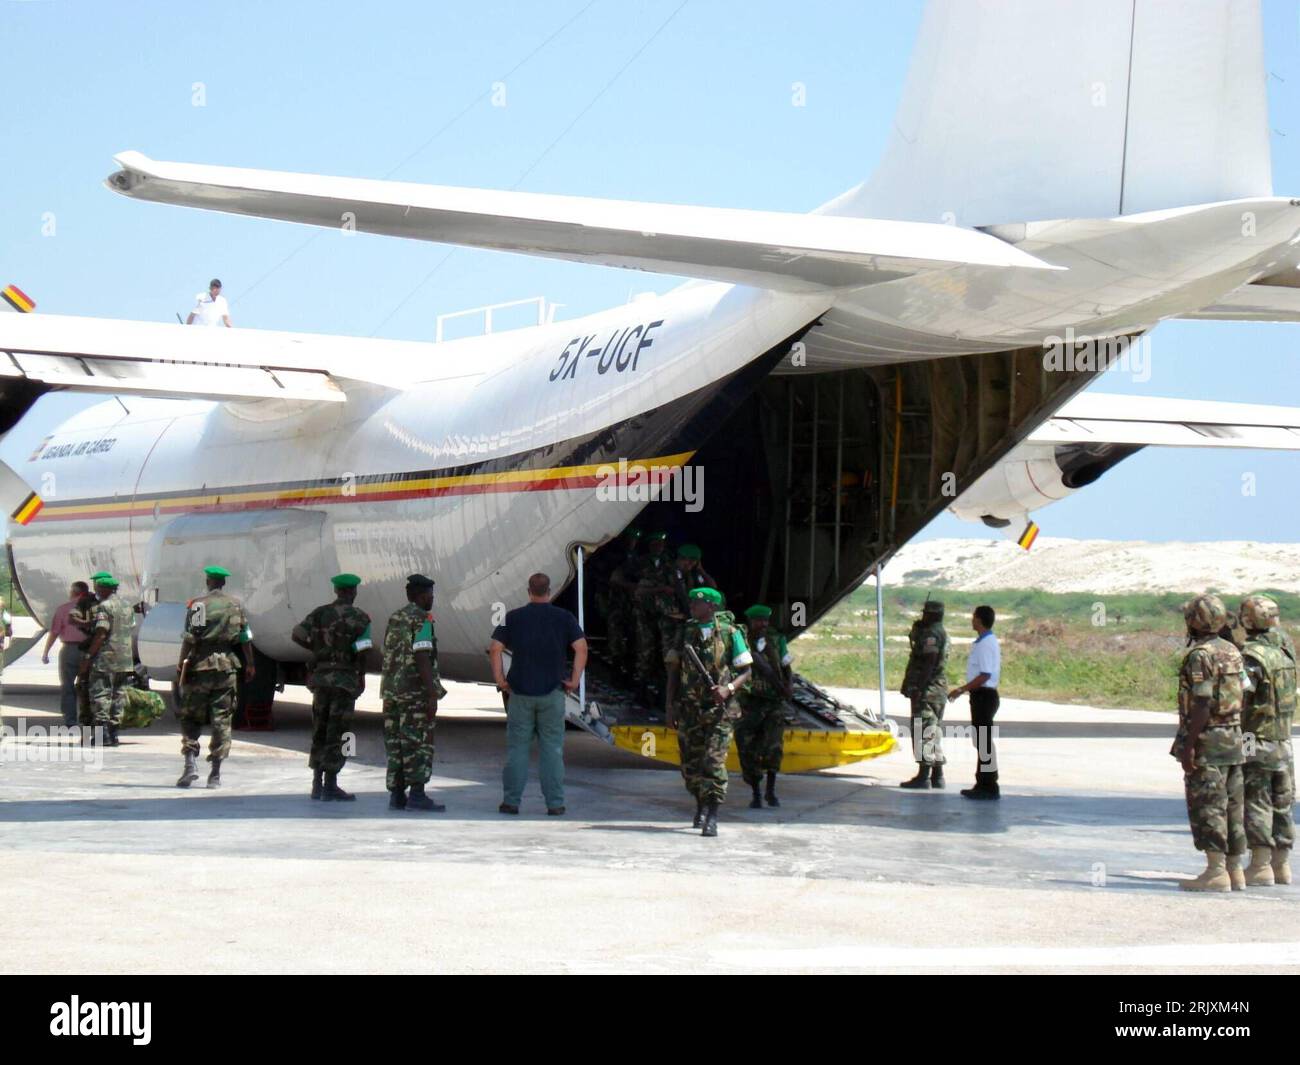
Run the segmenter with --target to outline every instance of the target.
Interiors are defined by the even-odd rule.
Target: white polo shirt
[[[226,299],[222,294],[213,299],[209,292],[201,292],[196,297],[196,304],[193,312],[195,316],[194,324],[206,326],[224,326],[223,316],[229,316],[229,307]]]
[[[990,674],[983,687],[994,689],[998,687],[1000,676],[1000,646],[996,637],[991,630],[978,637],[972,646],[968,661],[966,678],[968,683],[982,673]]]

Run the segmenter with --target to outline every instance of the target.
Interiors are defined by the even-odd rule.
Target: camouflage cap
[[[706,587],[701,587],[690,590],[689,599],[692,601],[705,601],[719,607],[723,601],[721,593],[717,589]]]
[[[932,616],[942,618],[945,612],[945,605],[943,601],[933,600],[927,599],[923,606],[923,615]]]
[[[770,619],[773,612],[772,607],[762,604],[755,604],[744,610],[744,616],[748,619]]]
[[[1238,612],[1242,624],[1247,629],[1253,631],[1262,631],[1278,625],[1280,612],[1276,601],[1265,595],[1256,593],[1248,596],[1241,601]]]
[[[702,551],[697,545],[688,543],[680,546],[677,551],[677,558],[689,559],[699,561],[702,557]]]
[[[1217,595],[1205,594],[1189,600],[1183,604],[1183,612],[1186,623],[1192,630],[1204,633],[1216,633],[1223,628],[1228,619],[1228,612],[1223,602]]]

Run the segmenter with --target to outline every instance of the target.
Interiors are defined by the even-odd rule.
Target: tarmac
[[[1168,754],[1174,715],[1004,699],[998,719],[1002,801],[973,803],[957,793],[973,779],[975,756],[969,739],[950,739],[947,789],[914,793],[895,786],[914,771],[907,745],[884,757],[831,771],[781,778],[778,809],[749,810],[747,787],[734,775],[717,839],[703,839],[689,824],[694,807],[675,771],[572,730],[567,737],[566,817],[547,817],[534,776],[517,818],[498,814],[505,720],[489,687],[453,683],[439,713],[433,794],[448,807],[443,814],[388,812],[377,682],[362,697],[355,723],[356,753],[339,780],[358,800],[340,805],[308,799],[309,693],[294,687],[277,697],[274,732],[237,732],[220,790],[178,788],[179,736],[171,714],[83,764],[80,746],[41,733],[60,723],[55,672],[32,653],[4,672],[3,722],[17,733],[0,745],[0,873],[7,917],[0,971],[16,973],[341,972],[1145,972],[1300,971],[1300,887],[1273,887],[1210,897],[1179,892],[1175,883],[1203,867],[1188,834],[1179,767]],[[833,693],[858,707],[876,701],[875,693],[837,689]],[[946,724],[968,726],[967,703],[951,705]],[[886,709],[904,725],[904,700],[892,695]]]

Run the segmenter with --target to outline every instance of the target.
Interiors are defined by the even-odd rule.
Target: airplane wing
[[[1091,484],[1117,464],[1146,446],[1300,450],[1300,408],[1223,402],[1105,394],[1086,392],[1072,398],[960,495],[949,509],[957,518],[995,528],[1028,550],[1039,531],[1029,515]]]
[[[1059,269],[987,233],[941,224],[645,203],[359,179],[157,161],[134,151],[114,157],[121,169],[107,179],[108,188],[132,198],[366,232],[793,291],[874,284],[903,276],[965,264],[1024,269]]]
[[[1300,450],[1300,408],[1154,397],[1082,393],[1069,401],[1028,436],[1029,444],[1098,444],[1185,447],[1222,447],[1289,450]]]
[[[82,392],[130,393],[169,397],[216,399],[275,399],[314,402],[345,402],[347,386],[359,382],[397,388],[429,375],[432,345],[427,343],[255,330],[191,327],[171,324],[55,315],[0,314],[0,384],[18,381]]]

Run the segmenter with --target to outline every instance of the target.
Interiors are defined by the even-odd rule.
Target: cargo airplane
[[[359,604],[380,618],[401,601],[404,575],[418,569],[436,576],[440,666],[448,678],[490,680],[485,646],[500,604],[517,603],[529,572],[548,570],[576,606],[580,548],[595,555],[635,521],[697,543],[732,602],[769,601],[790,635],[822,615],[963,492],[982,483],[971,517],[1013,522],[1039,504],[1006,479],[1007,463],[1040,459],[1070,487],[1097,470],[1081,443],[1114,449],[1152,443],[1132,427],[1197,425],[1196,415],[1107,396],[1076,398],[1108,360],[1047,358],[1052,337],[1085,336],[1118,351],[1167,318],[1300,322],[1300,200],[1272,193],[1260,7],[1252,0],[1008,0],[995,4],[934,0],[926,10],[893,131],[873,177],[807,214],[640,203],[156,161],[132,150],[119,155],[106,187],[135,200],[690,277],[670,293],[573,320],[439,344],[31,314],[0,317],[0,378],[7,429],[41,393],[58,388],[136,397],[97,405],[61,424],[9,477],[10,551],[16,583],[35,617],[47,621],[70,579],[106,567],[147,610],[137,635],[141,659],[162,677],[175,661],[182,613],[202,563],[220,560],[249,609],[263,676],[300,680],[303,655],[289,631],[326,592],[323,576],[346,569],[364,577]],[[808,735],[789,748],[788,768],[825,765],[889,749],[868,718],[811,698],[790,724]],[[638,750],[654,709],[634,706],[603,718],[575,702],[571,717]],[[668,498],[684,467],[703,472],[704,507],[693,511]],[[1262,417],[1204,412],[1211,423],[1296,432]]]

